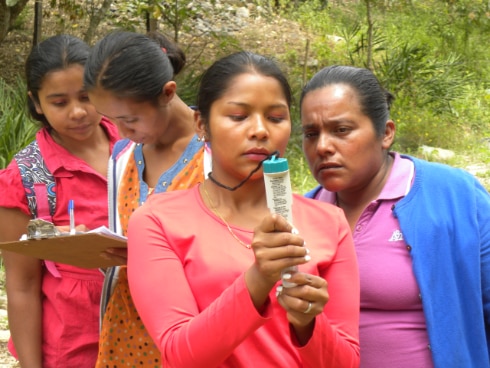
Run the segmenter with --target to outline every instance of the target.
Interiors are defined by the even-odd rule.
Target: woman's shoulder
[[[341,216],[343,216],[343,211],[339,208],[329,203],[324,202],[310,198],[308,198],[298,194],[293,194],[293,216],[296,218],[308,218],[314,221],[329,219],[337,219]]]
[[[351,234],[349,226],[343,211],[338,207],[331,204],[308,198],[295,194],[293,202],[293,225],[305,239],[308,247],[319,248],[326,250],[335,251],[341,240],[346,238]]]
[[[194,206],[198,205],[197,201],[196,194],[198,194],[197,190],[197,186],[191,188],[179,190],[175,190],[164,192],[155,193],[151,195],[145,203],[144,206],[150,209],[158,209],[164,212],[170,211],[173,212],[180,208],[185,212],[185,208],[189,206]]]
[[[457,168],[443,163],[432,162],[409,156],[403,155],[402,157],[408,158],[413,161],[415,168],[415,180],[421,179],[424,185],[436,185],[440,188],[446,187],[451,188],[468,185],[473,185],[478,182],[478,179],[473,175],[467,171],[461,168]]]
[[[12,183],[21,181],[21,175],[16,161],[12,160],[6,168],[0,170],[0,186],[6,188],[8,188]]]
[[[339,208],[335,206],[330,203],[328,203],[321,201],[296,193],[294,193],[293,196],[294,201],[300,203],[301,206],[306,206],[313,209],[320,210],[334,211],[335,212]]]
[[[100,124],[106,132],[108,137],[110,141],[114,143],[120,140],[119,130],[118,129],[116,125],[111,121],[105,117],[102,117],[100,123]]]
[[[118,140],[114,145],[112,152],[112,158],[116,160],[118,160],[124,153],[128,152],[133,149],[136,145],[136,143],[126,138],[125,138]]]
[[[444,164],[427,161],[411,157],[408,157],[414,162],[415,168],[415,176],[412,187],[404,199],[400,201],[397,207],[397,216],[401,216],[402,212],[410,208],[412,209],[423,208],[425,212],[432,210],[442,213],[446,212],[451,213],[455,211],[461,212],[463,207],[466,211],[474,211],[475,207],[471,205],[478,203],[488,208],[490,201],[490,197],[488,192],[476,177],[467,171]]]
[[[12,160],[10,164],[4,169],[0,170],[0,191],[8,194],[0,196],[0,207],[13,208],[21,208],[25,213],[29,213],[28,211],[27,202],[25,198],[25,190],[22,181],[21,175],[17,164],[15,160]]]
[[[199,194],[197,190],[198,186],[195,187],[187,189],[156,193],[152,194],[143,205],[137,208],[131,217],[146,217],[156,219],[166,218],[172,221],[184,221],[195,215],[196,211],[193,210],[201,205],[197,197]]]

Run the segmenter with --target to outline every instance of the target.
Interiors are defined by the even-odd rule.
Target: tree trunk
[[[373,23],[371,11],[372,9],[372,5],[371,0],[366,0],[367,14],[368,29],[367,30],[367,46],[366,67],[371,70],[372,70],[372,64],[373,32]]]
[[[179,12],[179,2],[180,1],[176,0],[174,2],[174,13],[175,17],[173,21],[174,35],[174,39],[175,43],[179,44],[179,34],[181,26],[182,21],[181,23]]]
[[[147,32],[151,32],[158,31],[158,20],[153,17],[153,14],[156,6],[158,6],[157,1],[153,0],[148,0],[148,9],[146,13],[146,30]]]
[[[43,16],[42,11],[43,3],[42,5],[42,0],[37,0],[35,1],[34,16],[34,25],[33,42],[33,46],[37,45],[41,40],[42,34],[42,18]]]
[[[302,84],[303,86],[306,85],[307,81],[307,74],[308,62],[309,54],[310,40],[309,37],[306,41],[305,52],[304,63],[302,80]]]
[[[18,0],[14,6],[7,6],[6,0],[0,0],[0,44],[4,40],[8,33],[11,27],[21,12],[25,7],[28,1],[29,0]]]
[[[153,17],[151,13],[152,12],[146,12],[146,29],[147,33],[150,32],[158,31],[158,20],[154,18]]]
[[[113,0],[104,0],[100,8],[100,9],[93,8],[91,12],[90,18],[89,25],[84,37],[84,41],[89,44],[91,44],[97,28],[100,23],[107,13]]]

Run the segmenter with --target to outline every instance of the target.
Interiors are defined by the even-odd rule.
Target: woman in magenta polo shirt
[[[383,89],[370,70],[346,66],[330,66],[318,72],[304,88],[301,98],[301,119],[304,138],[303,148],[311,170],[320,186],[308,193],[308,197],[335,204],[344,210],[353,234],[359,264],[361,287],[360,342],[361,368],[466,367],[489,367],[490,295],[490,195],[470,173],[444,165],[424,161],[389,151],[395,136],[395,124],[390,118],[390,108],[393,96]]]

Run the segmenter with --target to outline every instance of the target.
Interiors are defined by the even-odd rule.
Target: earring
[[[205,138],[204,140],[204,137],[199,137],[197,138],[198,142],[204,142]]]

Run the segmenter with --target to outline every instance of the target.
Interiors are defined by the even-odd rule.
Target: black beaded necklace
[[[260,169],[264,161],[268,160],[269,159],[273,157],[271,156],[278,156],[280,152],[276,150],[270,154],[264,159],[260,161],[256,168],[251,171],[247,177],[234,187],[231,187],[221,183],[215,179],[212,175],[212,171],[208,173],[208,177],[212,182],[220,187],[221,187],[230,191],[234,191],[244,185],[246,181],[248,181],[252,175]]]

